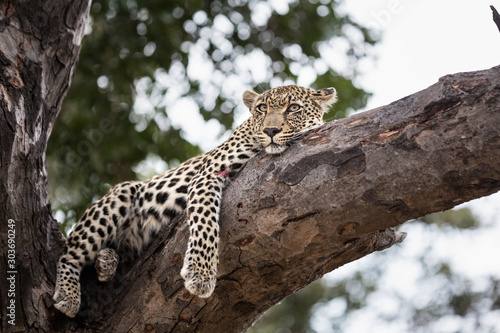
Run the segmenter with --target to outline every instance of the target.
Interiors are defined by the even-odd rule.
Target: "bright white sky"
[[[500,0],[476,0],[472,1],[460,0],[369,0],[347,0],[343,8],[357,21],[383,31],[383,39],[376,47],[377,62],[374,68],[368,64],[363,70],[366,74],[358,81],[364,88],[374,94],[367,107],[369,109],[386,104],[427,87],[436,82],[442,75],[490,68],[500,64],[500,33],[493,22],[489,5],[494,5],[500,10]]]

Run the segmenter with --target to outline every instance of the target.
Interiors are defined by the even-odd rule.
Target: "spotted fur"
[[[236,129],[229,138],[217,148],[188,160],[177,167],[145,181],[130,181],[116,185],[105,195],[88,208],[69,237],[67,251],[59,259],[54,299],[56,308],[70,317],[75,317],[80,307],[80,272],[85,265],[95,263],[99,281],[108,281],[113,278],[119,258],[133,257],[142,251],[163,225],[167,224],[177,215],[187,210],[190,235],[181,275],[185,281],[185,286],[191,293],[200,297],[210,297],[215,287],[218,267],[219,219],[222,191],[226,184],[245,164],[252,157],[263,148],[269,154],[280,154],[303,132],[321,124],[324,112],[336,101],[336,89],[330,88],[314,91],[298,86],[285,86],[272,89],[260,94],[247,90],[243,95],[243,101],[253,115]]]

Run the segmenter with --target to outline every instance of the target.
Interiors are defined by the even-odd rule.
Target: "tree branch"
[[[282,156],[259,155],[250,161],[225,192],[223,201],[220,250],[221,264],[217,286],[212,297],[203,299],[191,296],[184,288],[180,273],[188,234],[183,215],[173,221],[145,254],[128,271],[122,270],[117,279],[107,284],[97,283],[92,269],[82,278],[84,303],[81,312],[72,323],[81,327],[98,328],[108,332],[141,331],[172,332],[239,332],[245,330],[267,310],[285,297],[336,268],[376,251],[390,247],[404,238],[404,234],[394,232],[392,228],[408,220],[449,208],[466,201],[496,192],[500,189],[500,66],[489,70],[444,76],[433,86],[388,105],[326,124],[289,148]],[[59,318],[60,329],[67,328],[69,318]]]
[[[493,20],[500,32],[500,15],[494,6],[491,5],[490,7],[492,11],[493,15]]]

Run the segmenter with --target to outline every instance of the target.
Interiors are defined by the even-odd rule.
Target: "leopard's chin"
[[[287,148],[286,146],[282,146],[274,143],[272,143],[265,147],[265,152],[268,154],[274,155],[283,153]]]

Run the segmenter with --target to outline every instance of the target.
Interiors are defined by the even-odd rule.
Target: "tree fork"
[[[128,268],[121,268],[116,279],[107,284],[97,283],[93,269],[89,269],[83,278],[83,304],[79,315],[72,321],[61,315],[58,321],[58,329],[66,329],[70,322],[77,327],[113,332],[131,331],[182,332],[242,332],[271,307],[287,296],[334,269],[375,251],[385,249],[402,240],[405,236],[391,229],[406,221],[434,212],[451,208],[461,203],[496,192],[500,187],[500,66],[488,70],[447,75],[430,87],[386,106],[328,123],[304,137],[279,157],[260,154],[249,162],[224,193],[221,220],[220,269],[217,286],[212,297],[205,299],[194,297],[184,289],[180,272],[188,234],[184,216],[177,217],[161,234],[144,255]]]

